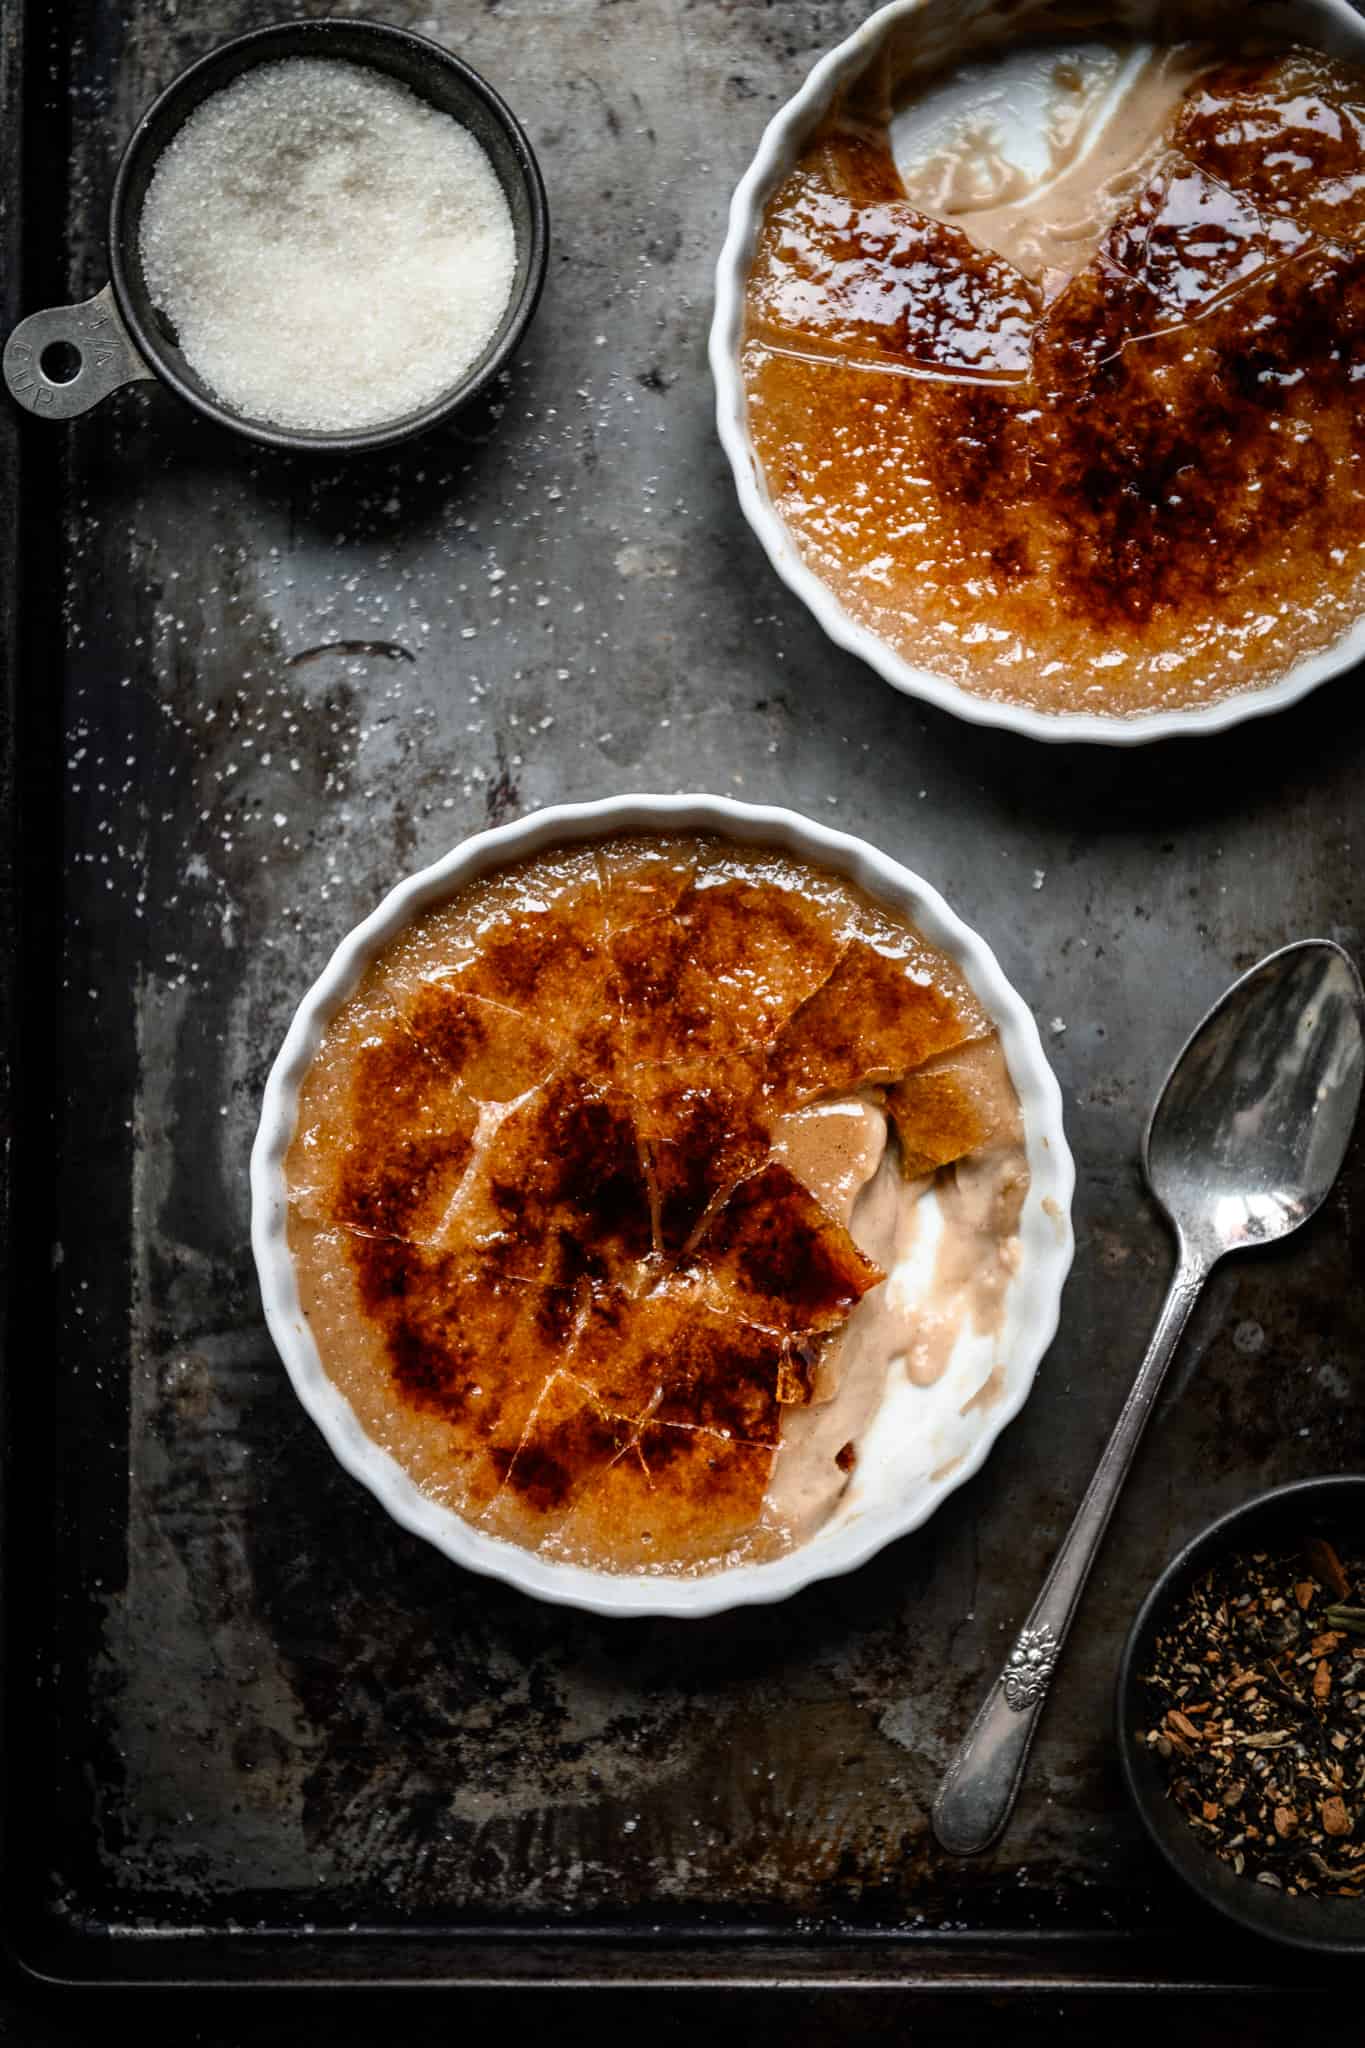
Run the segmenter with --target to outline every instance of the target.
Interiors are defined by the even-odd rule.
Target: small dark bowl
[[[112,192],[109,233],[111,279],[119,311],[135,346],[151,369],[197,411],[232,431],[271,446],[342,454],[383,447],[426,431],[462,407],[494,379],[516,349],[536,307],[545,277],[548,249],[548,210],[539,168],[523,130],[500,96],[467,64],[431,40],[403,29],[363,21],[325,18],[276,24],[245,34],[215,49],[181,73],[142,116],[128,142]],[[202,102],[257,64],[302,56],[343,60],[384,72],[467,127],[487,152],[510,205],[518,260],[507,309],[481,356],[449,389],[426,407],[361,430],[329,433],[290,429],[242,414],[223,404],[196,374],[158,314],[147,289],[139,253],[142,206],[157,160],[183,124]]]
[[[1365,1956],[1365,1899],[1292,1896],[1238,1874],[1204,1846],[1167,1792],[1167,1768],[1155,1752],[1137,1744],[1137,1732],[1150,1726],[1153,1711],[1138,1674],[1149,1667],[1156,1635],[1189,1587],[1219,1558],[1244,1551],[1294,1545],[1317,1533],[1339,1541],[1344,1529],[1357,1528],[1365,1536],[1365,1477],[1341,1476],[1307,1480],[1275,1489],[1218,1519],[1178,1554],[1156,1581],[1132,1624],[1119,1667],[1116,1706],[1117,1737],[1122,1773],[1135,1806],[1154,1844],[1171,1868],[1206,1902],[1250,1932],[1281,1942],[1325,1953]]]

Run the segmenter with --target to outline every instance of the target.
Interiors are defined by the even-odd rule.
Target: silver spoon
[[[1350,957],[1329,941],[1307,940],[1272,953],[1233,985],[1199,1025],[1172,1067],[1144,1137],[1143,1167],[1150,1190],[1173,1227],[1178,1253],[1176,1270],[1148,1351],[1077,1515],[1020,1635],[945,1776],[931,1815],[934,1832],[945,1850],[964,1855],[986,1850],[1009,1819],[1055,1666],[1123,1482],[1182,1330],[1212,1268],[1225,1253],[1272,1242],[1293,1232],[1318,1209],[1337,1177],[1356,1118],[1365,1066],[1365,993]]]

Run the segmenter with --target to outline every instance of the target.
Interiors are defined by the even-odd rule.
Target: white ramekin
[[[847,612],[827,585],[807,566],[794,539],[770,500],[750,438],[740,361],[746,284],[765,207],[840,87],[863,71],[886,36],[909,16],[922,15],[939,63],[952,62],[954,38],[996,12],[1012,34],[1058,28],[1054,0],[891,0],[817,63],[797,93],[770,121],[752,163],[733,195],[726,239],[719,259],[709,353],[716,389],[719,436],[732,466],[742,510],[774,568],[836,643],[861,657],[894,687],[980,725],[1000,727],[1046,742],[1081,741],[1128,746],[1174,736],[1209,734],[1286,707],[1365,656],[1365,618],[1330,647],[1300,661],[1273,685],[1224,698],[1203,707],[1120,716],[1070,712],[1051,714],[979,695],[905,659]],[[1244,39],[1257,34],[1312,44],[1365,62],[1365,22],[1348,0],[1195,0],[1177,16],[1160,0],[1113,0],[1093,9],[1093,24],[1149,34],[1158,17],[1183,18],[1182,35],[1206,34],[1223,23]]]
[[[755,807],[712,796],[631,796],[551,808],[467,840],[433,865],[399,883],[372,914],[342,942],[297,1011],[267,1081],[251,1164],[252,1240],[266,1320],[296,1391],[339,1460],[403,1526],[426,1538],[458,1564],[510,1582],[535,1597],[610,1615],[707,1616],[738,1605],[779,1601],[814,1580],[848,1571],[925,1520],[944,1497],[979,1468],[1001,1428],[1019,1411],[1057,1326],[1061,1291],[1074,1252],[1069,1212],[1075,1173],[1063,1129],[1061,1097],[1031,1016],[987,947],[924,881],[866,844],[782,809]],[[295,1128],[299,1089],[328,1023],[381,950],[415,917],[490,870],[549,848],[636,829],[716,833],[741,843],[770,845],[833,869],[906,916],[959,967],[996,1026],[1022,1107],[1031,1183],[1020,1222],[1020,1263],[1008,1286],[1002,1330],[970,1367],[978,1386],[994,1364],[1001,1375],[997,1400],[961,1413],[963,1386],[896,1390],[896,1406],[885,1403],[863,1442],[883,1444],[877,1457],[863,1455],[838,1513],[809,1542],[778,1560],[691,1577],[610,1574],[546,1559],[482,1532],[422,1493],[399,1465],[369,1438],[323,1366],[301,1307],[286,1232],[285,1157]]]

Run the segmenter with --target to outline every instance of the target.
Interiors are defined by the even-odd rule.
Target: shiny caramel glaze
[[[1338,59],[1296,52],[1212,66],[1186,92],[1149,178],[1117,215],[1091,258],[1057,294],[904,199],[884,133],[846,124],[838,107],[768,204],[749,282],[744,366],[751,437],[772,500],[810,564],[851,615],[909,660],[984,695],[1052,710],[1128,713],[1199,704],[1277,679],[1300,657],[1333,643],[1365,609],[1365,423],[1359,398],[1365,355],[1365,73]]]
[[[811,1402],[821,1355],[883,1272],[770,1147],[777,1118],[865,1083],[902,1084],[916,1068],[951,1079],[949,1060],[987,1035],[985,1019],[954,969],[913,931],[836,878],[779,855],[700,839],[637,839],[538,857],[477,884],[411,926],[382,955],[331,1024],[304,1084],[288,1167],[290,1234],[302,1299],[325,1365],[368,1431],[433,1495],[495,1535],[609,1569],[700,1567],[783,1543],[763,1511],[785,1410]],[[980,1141],[962,1100],[931,1086],[895,1110],[907,1166],[924,1173]]]

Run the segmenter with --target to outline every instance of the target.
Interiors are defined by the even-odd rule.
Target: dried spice
[[[1321,1537],[1295,1551],[1234,1555],[1210,1569],[1191,1587],[1156,1640],[1152,1668],[1140,1678],[1152,1702],[1153,1718],[1136,1740],[1167,1762],[1170,1795],[1211,1851],[1249,1879],[1292,1895],[1365,1895],[1365,1554],[1342,1555]]]

